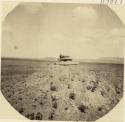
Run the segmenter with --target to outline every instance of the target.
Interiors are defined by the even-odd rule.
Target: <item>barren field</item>
[[[69,65],[67,66],[55,65],[54,62],[43,61],[25,60],[3,59],[1,64],[2,68],[1,77],[1,90],[3,94],[8,101],[15,109],[26,117],[32,120],[73,120],[77,121],[79,120],[94,121],[105,115],[107,113],[119,102],[123,95],[123,64],[113,64],[91,63],[81,63],[78,65]]]

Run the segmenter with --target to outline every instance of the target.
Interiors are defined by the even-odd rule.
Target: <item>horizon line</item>
[[[55,58],[57,57],[46,57],[40,58],[36,58],[22,57],[11,57],[1,56],[1,60],[3,58],[16,59],[39,59],[37,60],[49,58],[58,59],[60,57]],[[100,59],[107,58],[111,58],[124,59],[124,57],[106,57],[92,58],[74,58],[70,57],[73,59],[84,59],[82,60],[87,59]]]

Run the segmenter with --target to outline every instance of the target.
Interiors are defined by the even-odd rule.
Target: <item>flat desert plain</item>
[[[1,70],[1,90],[7,101],[19,112],[27,118],[34,120],[64,120],[85,121],[83,120],[90,121],[94,121],[100,118],[106,114],[112,109],[113,109],[123,96],[123,64],[93,63],[85,63],[81,62],[80,64],[76,65],[69,65],[65,66],[61,65],[56,65],[55,62],[46,61],[14,59],[2,59]]]

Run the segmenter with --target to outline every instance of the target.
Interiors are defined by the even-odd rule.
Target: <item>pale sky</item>
[[[3,27],[2,50],[2,56],[7,57],[33,58],[57,57],[60,53],[69,55],[74,58],[89,59],[89,58],[112,57],[123,57],[124,49],[124,45],[123,41],[125,33],[124,27],[120,20],[112,10],[106,6],[100,5],[96,5],[74,4],[59,4],[51,3],[53,4],[45,3],[23,3],[16,7],[13,11],[8,14],[3,23]]]

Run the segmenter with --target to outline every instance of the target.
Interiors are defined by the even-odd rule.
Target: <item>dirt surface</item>
[[[2,60],[1,85],[1,89],[4,96],[15,109],[26,117],[32,120],[74,120],[76,121],[81,120],[94,121],[105,115],[107,113],[119,102],[123,95],[123,64],[109,64],[87,63],[81,63],[78,65],[70,65],[66,66],[56,65],[52,62],[47,62],[19,60]]]

